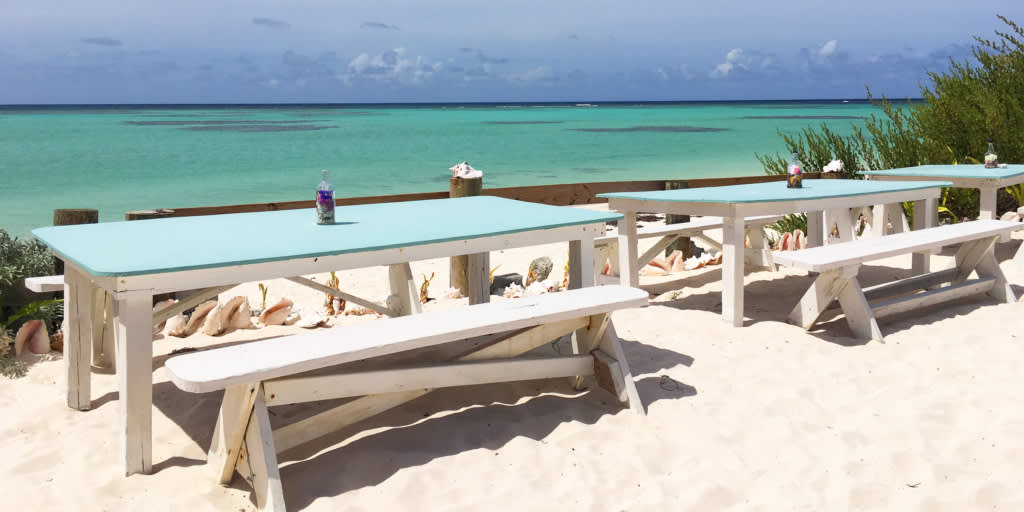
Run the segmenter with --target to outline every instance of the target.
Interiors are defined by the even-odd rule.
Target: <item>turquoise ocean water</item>
[[[23,238],[32,228],[51,224],[54,208],[96,208],[102,221],[120,220],[130,210],[296,200],[311,199],[322,169],[329,169],[338,197],[378,195],[447,190],[448,168],[463,160],[484,172],[485,188],[580,182],[762,175],[755,153],[772,154],[785,150],[777,130],[789,133],[825,123],[842,134],[877,110],[869,104],[836,100],[814,102],[508,105],[172,107],[0,107],[0,228]]]

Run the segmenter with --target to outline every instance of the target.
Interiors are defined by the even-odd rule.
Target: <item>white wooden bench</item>
[[[597,383],[637,413],[645,414],[610,317],[617,309],[646,306],[648,293],[624,286],[602,286],[374,321],[176,356],[166,361],[165,368],[171,380],[182,390],[197,393],[225,390],[207,461],[219,483],[228,484],[236,471],[252,484],[259,508],[265,510],[285,510],[276,454],[424,395],[434,388],[569,376],[577,388],[585,375],[594,375]],[[272,431],[266,407],[348,397],[358,397],[336,408]],[[544,358],[516,357],[567,335],[573,335],[576,355]],[[383,356],[411,358],[415,364],[383,366],[372,364]],[[300,374],[345,364],[334,373]],[[425,349],[448,352],[423,357]]]
[[[26,288],[30,290],[38,293],[59,292],[63,292],[64,288],[64,275],[47,276],[27,277],[24,282]]]
[[[1013,302],[1016,298],[994,255],[993,248],[996,241],[1009,238],[1012,232],[1024,228],[1022,223],[994,220],[978,220],[794,251],[784,251],[775,255],[775,263],[820,273],[788,317],[791,321],[810,330],[836,299],[855,337],[883,341],[877,322],[878,318],[920,307],[934,305],[974,294],[985,293],[999,300]],[[914,253],[929,253],[959,243],[954,267],[863,289],[856,278],[862,263],[898,255]],[[973,271],[978,278],[968,280]]]
[[[722,217],[705,216],[693,218],[687,222],[649,226],[637,230],[637,239],[662,237],[638,258],[638,268],[642,268],[664,251],[671,244],[682,237],[697,238],[712,248],[721,251],[721,243],[706,235],[705,231],[722,228]],[[764,232],[764,227],[782,219],[783,215],[766,215],[745,218],[745,227],[752,246],[747,257],[753,265],[764,266],[774,270],[770,242]],[[612,274],[619,275],[618,233],[613,231],[595,239],[597,273],[602,275],[606,262],[610,263]]]

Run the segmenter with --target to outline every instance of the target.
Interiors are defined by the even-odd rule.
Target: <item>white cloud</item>
[[[381,81],[394,81],[406,83],[419,83],[431,78],[435,74],[443,69],[443,64],[439,62],[431,62],[422,56],[411,58],[405,56],[406,52],[405,48],[398,48],[376,55],[362,53],[349,62],[347,71],[342,78],[346,83],[357,77]]]
[[[819,49],[818,53],[818,57],[823,60],[826,59],[835,53],[837,49],[837,40],[829,40]]]
[[[535,82],[554,78],[554,74],[549,66],[540,66],[520,73],[510,73],[505,75],[510,81],[523,82]]]
[[[727,53],[725,62],[718,64],[711,72],[709,76],[712,78],[723,78],[727,76],[736,69],[745,71],[749,68],[750,62],[750,58],[745,55],[742,49],[738,48],[734,48]]]

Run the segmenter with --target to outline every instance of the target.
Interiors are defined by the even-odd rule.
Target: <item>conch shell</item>
[[[185,336],[188,320],[182,313],[169,318],[165,323],[164,333],[169,336],[181,337]]]
[[[29,351],[35,354],[47,354],[50,350],[50,345],[48,333],[45,325],[42,320],[30,320],[23,325],[16,334],[15,341],[15,356],[20,355],[27,345]]]
[[[213,309],[217,307],[217,300],[210,300],[199,305],[195,308],[187,323],[184,335],[189,336],[199,330],[204,324],[207,316]]]
[[[176,301],[173,299],[169,299],[158,302],[154,305],[153,309],[154,313],[155,313],[174,304]],[[166,321],[164,321],[154,327],[154,333],[160,332],[164,330],[166,325]]]
[[[206,315],[206,319],[203,325],[203,333],[212,336],[220,335],[230,328],[236,329],[250,327],[250,315],[247,298],[243,296],[236,296],[223,305],[218,305]]]
[[[291,311],[294,302],[286,298],[282,298],[277,303],[263,311],[259,317],[259,322],[265,326],[274,325],[282,325],[288,317]]]

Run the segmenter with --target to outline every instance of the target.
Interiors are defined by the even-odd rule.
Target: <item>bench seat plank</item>
[[[54,275],[50,276],[45,276],[29,277],[25,278],[24,283],[26,288],[32,291],[40,293],[51,292],[63,292],[64,288],[64,275]]]
[[[814,272],[819,272],[913,252],[921,252],[969,241],[988,236],[1008,236],[1011,232],[1024,228],[1021,223],[987,219],[942,226],[872,238],[868,238],[794,251],[781,251],[774,255],[774,263]]]
[[[502,330],[512,330],[620,309],[646,306],[648,294],[641,290],[620,286],[600,286],[475,306],[471,315],[460,308],[390,319],[386,322],[369,322],[344,327],[344,339],[339,339],[338,331],[333,329],[286,337],[265,340],[208,351],[182,355],[168,360],[164,366],[172,381],[181,389],[192,392],[207,392],[249,382],[266,380],[357,360],[381,356],[491,333],[498,327]]]

